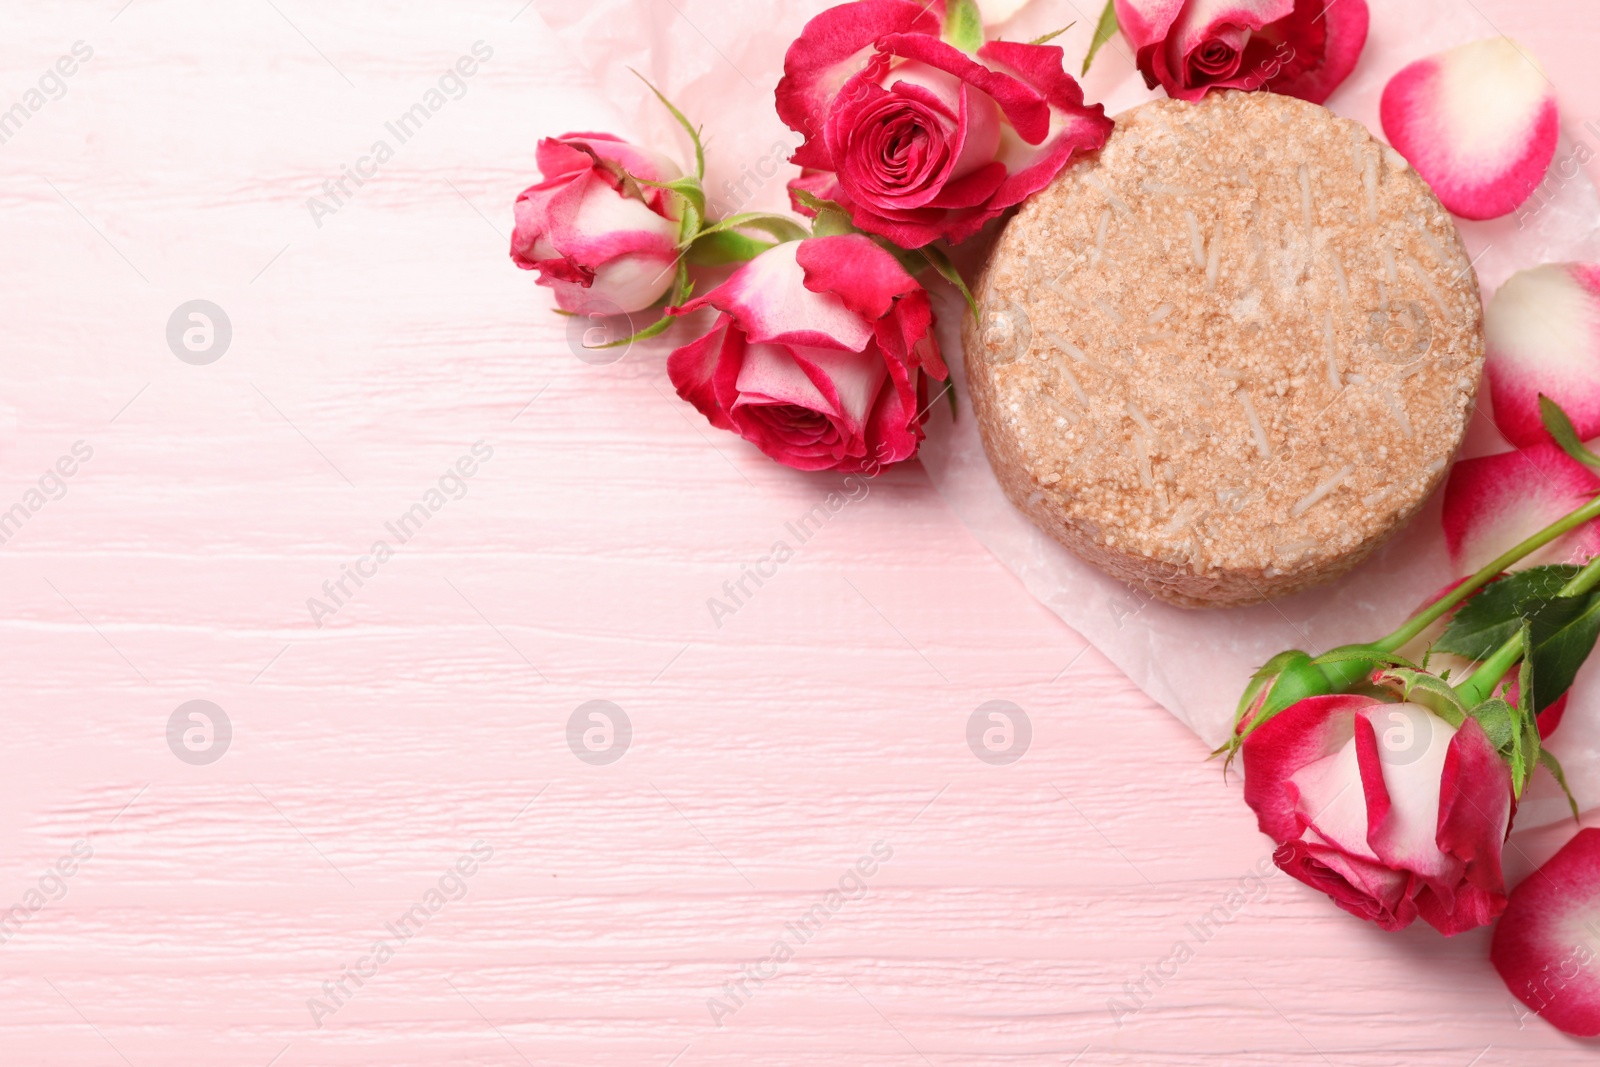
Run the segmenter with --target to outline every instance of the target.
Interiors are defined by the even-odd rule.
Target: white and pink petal
[[[1600,495],[1600,477],[1553,444],[1537,444],[1510,452],[1458,461],[1449,477],[1444,494],[1442,524],[1451,561],[1458,574],[1475,572],[1507,550]],[[1581,563],[1600,553],[1600,519],[1583,525],[1520,561],[1513,569],[1577,560]]]
[[[1600,829],[1583,829],[1542,867],[1514,889],[1492,940],[1491,960],[1512,994],[1547,1022],[1566,1033],[1584,1037],[1600,1037]]]
[[[1542,393],[1558,403],[1571,419],[1581,440],[1600,436],[1600,266],[1584,264],[1549,264],[1516,273],[1499,289],[1486,310],[1485,331],[1488,353],[1486,367],[1495,423],[1513,444],[1526,445],[1549,440],[1542,423],[1538,396]]]
[[[724,284],[685,305],[679,312],[688,313],[708,305],[730,314],[751,343],[773,342],[863,351],[873,338],[873,327],[834,293],[816,293],[807,288],[805,271],[796,259],[800,246],[810,242],[790,242],[775,246],[740,267]]]
[[[1450,211],[1464,218],[1483,220],[1507,215],[1526,201],[1542,181],[1553,158],[1559,137],[1559,113],[1553,87],[1534,57],[1510,38],[1498,37],[1471,43],[1411,64],[1391,79],[1382,96],[1381,119],[1390,142],[1418,171]]]

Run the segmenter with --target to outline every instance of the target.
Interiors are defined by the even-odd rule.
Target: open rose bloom
[[[716,427],[738,433],[775,460],[797,469],[876,473],[881,467],[913,457],[923,436],[925,373],[942,380],[947,374],[931,331],[933,317],[928,295],[892,255],[861,234],[847,234],[776,245],[739,269],[725,284],[672,312],[684,315],[709,306],[722,313],[710,333],[669,356],[668,373],[679,395],[693,404]]]
[[[665,182],[681,177],[681,171],[666,158],[603,133],[579,133],[540,141],[536,156],[544,180],[520,193],[515,205],[516,224],[511,243],[511,259],[520,268],[540,271],[539,284],[553,288],[559,307],[574,314],[605,315],[636,312],[654,305],[674,282],[679,224],[672,214],[670,196],[663,190],[626,183],[618,171],[650,181]]]
[[[1490,923],[1507,905],[1500,858],[1514,810],[1511,774],[1481,726],[1469,717],[1458,730],[1418,703],[1386,704],[1361,695],[1331,695],[1304,699],[1258,727],[1243,743],[1246,800],[1257,814],[1261,830],[1279,845],[1273,859],[1283,871],[1329,896],[1340,907],[1387,930],[1403,929],[1419,917],[1447,936]]]
[[[1086,106],[1078,83],[1064,71],[1061,48],[991,40],[971,56],[940,39],[942,5],[898,0],[863,0],[827,10],[809,22],[788,51],[777,93],[778,116],[806,138],[792,158],[805,172],[790,185],[845,207],[857,228],[886,237],[903,248],[917,248],[943,237],[956,244],[974,235],[985,223],[1047,185],[1076,154],[1099,149],[1113,128],[1101,105]]]
[[[1114,0],[1121,32],[1135,49],[1137,66],[1151,88],[1161,85],[1175,99],[1196,101],[1212,88],[1271,91],[1321,104],[1351,74],[1365,43],[1370,19],[1366,0]]]

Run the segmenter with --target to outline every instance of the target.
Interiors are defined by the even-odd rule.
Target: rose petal
[[[1266,86],[1271,91],[1321,104],[1353,73],[1369,34],[1370,14],[1366,0],[1327,0],[1316,20],[1320,22],[1323,39],[1320,62],[1307,65],[1302,71],[1289,66],[1280,75],[1269,80]],[[1291,47],[1297,47],[1292,34],[1288,39]]]
[[[1164,40],[1183,9],[1184,0],[1115,0],[1114,4],[1120,31],[1136,52]]]
[[[827,9],[809,21],[785,54],[784,75],[776,88],[776,109],[784,123],[807,138],[791,159],[802,167],[835,170],[823,136],[829,103],[837,92],[869,61],[871,45],[886,35],[904,33],[939,35],[941,19],[926,6],[905,0],[861,0]]]
[[[1383,92],[1381,111],[1383,127],[1394,148],[1412,163],[1450,211],[1469,219],[1488,219],[1506,215],[1525,202],[1545,177],[1559,140],[1559,114],[1553,88],[1534,58],[1507,37],[1478,41],[1411,64],[1394,77]]]
[[[1392,870],[1378,863],[1358,859],[1316,842],[1295,840],[1283,844],[1274,853],[1273,860],[1281,870],[1312,888],[1328,895],[1338,907],[1389,932],[1404,929],[1414,921],[1418,912],[1412,899],[1416,886],[1415,879],[1408,874]]]
[[[1413,704],[1373,705],[1358,715],[1357,741],[1370,738],[1373,759],[1380,765],[1386,803],[1381,808],[1369,800],[1368,805],[1372,826],[1367,837],[1374,853],[1387,866],[1411,871],[1454,900],[1451,888],[1464,872],[1464,863],[1442,852],[1435,838],[1441,819],[1441,780],[1456,730],[1421,706]]]
[[[1261,831],[1280,844],[1298,838],[1306,824],[1298,805],[1300,790],[1291,779],[1302,769],[1343,749],[1353,738],[1355,712],[1375,702],[1369,696],[1331,695],[1303,699],[1258,727],[1244,742],[1241,754],[1245,773],[1244,798],[1257,816]]]
[[[965,53],[936,37],[915,33],[897,33],[884,36],[876,45],[884,53],[920,62],[954,76],[963,82],[988,94],[999,107],[1005,118],[1028,144],[1039,144],[1048,136],[1050,125],[1049,106],[1041,94],[1018,79],[984,66]]]
[[[1452,564],[1458,573],[1473,573],[1512,547],[1600,494],[1600,478],[1552,444],[1539,444],[1511,452],[1459,461],[1451,472],[1444,494],[1442,524]],[[1513,569],[1577,560],[1583,562],[1600,553],[1600,525],[1592,520],[1520,561]]]
[[[1514,890],[1492,940],[1490,958],[1511,993],[1555,1027],[1567,1033],[1585,1037],[1600,1036],[1600,960],[1596,960],[1596,946],[1600,944],[1600,829],[1583,829],[1549,861]]]
[[[668,376],[679,396],[690,403],[718,429],[732,430],[734,426],[718,393],[716,379],[719,364],[726,361],[736,375],[744,350],[744,341],[736,329],[730,329],[731,317],[724,315],[713,330],[697,340],[672,352],[667,361]]]
[[[1452,878],[1458,896],[1453,908],[1447,895],[1436,885],[1429,899],[1436,899],[1449,910],[1444,915],[1432,915],[1419,897],[1424,919],[1447,936],[1488,923],[1504,909],[1506,899],[1501,852],[1510,829],[1514,805],[1510,771],[1478,721],[1469,717],[1451,738],[1439,781],[1435,842],[1439,850],[1465,865],[1465,883],[1481,893],[1469,893]]]
[[[813,292],[834,294],[853,312],[869,320],[877,320],[888,313],[897,298],[920,290],[921,286],[890,253],[869,238],[859,234],[844,234],[806,240],[797,244],[796,261],[803,272],[805,288]]]
[[[1351,722],[1352,735],[1337,752],[1311,763],[1294,774],[1289,780],[1296,792],[1296,811],[1299,821],[1327,843],[1350,855],[1376,861],[1379,857],[1369,844],[1373,820],[1382,820],[1388,811],[1389,803],[1371,727],[1364,718],[1364,708]]]
[[[1563,407],[1582,440],[1600,436],[1600,267],[1580,264],[1549,264],[1516,273],[1500,288],[1486,310],[1485,329],[1488,352],[1486,368],[1496,424],[1514,445],[1527,445],[1549,440],[1542,423],[1537,394],[1544,393]]]
[[[721,286],[673,311],[684,315],[709,305],[732,315],[751,343],[797,344],[862,351],[873,338],[872,328],[836,294],[814,292],[807,287],[805,272],[796,259],[799,248],[810,241],[779,244],[749,261]]]
[[[1031,146],[1018,137],[1004,137],[998,158],[1007,168],[1009,176],[990,202],[994,208],[1008,208],[1048,185],[1076,154],[1098,151],[1115,127],[1101,104],[1085,105],[1082,86],[1063,70],[1064,53],[1058,47],[995,41],[985,44],[978,56],[1011,73],[1043,95],[1050,110],[1050,131],[1044,142]]]

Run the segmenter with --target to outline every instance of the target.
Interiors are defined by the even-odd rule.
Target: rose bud
[[[1471,43],[1418,61],[1400,71],[1386,86],[1381,103],[1381,121],[1388,140],[1428,183],[1448,210],[1467,219],[1484,220],[1507,215],[1527,201],[1544,179],[1555,154],[1560,136],[1558,107],[1553,87],[1535,60],[1510,38],[1498,37]]]
[[[1114,127],[1101,105],[1085,106],[1080,85],[1064,71],[1060,47],[996,41],[981,45],[973,56],[940,39],[941,18],[929,5],[900,0],[862,0],[829,9],[812,19],[789,49],[776,95],[778,115],[806,139],[791,159],[805,170],[789,187],[841,205],[858,228],[887,238],[903,248],[918,248],[942,237],[955,244],[972,236],[987,222],[1047,185],[1076,154],[1098,150]]]
[[[925,372],[940,381],[948,376],[932,332],[933,315],[927,293],[893,256],[864,235],[845,234],[776,245],[741,267],[725,284],[671,312],[679,316],[710,306],[722,313],[709,334],[670,354],[667,371],[679,395],[694,405],[714,426],[740,434],[772,459],[797,469],[876,473],[881,467],[913,457],[923,436]]]
[[[1114,0],[1121,33],[1135,49],[1137,66],[1149,87],[1163,86],[1172,98],[1197,102],[1209,89],[1267,90],[1321,104],[1350,75],[1367,38],[1369,15],[1366,0]]]
[[[1458,729],[1419,703],[1385,703],[1360,695],[1328,695],[1305,699],[1262,724],[1244,742],[1245,799],[1258,816],[1260,828],[1278,844],[1273,861],[1289,875],[1326,894],[1340,907],[1387,930],[1403,929],[1419,917],[1447,936],[1488,924],[1507,904],[1500,855],[1514,811],[1512,775],[1477,719],[1467,717]]]
[[[536,154],[543,181],[521,192],[515,204],[515,228],[511,242],[511,258],[519,268],[539,271],[539,284],[551,287],[561,309],[584,316],[638,312],[653,305],[673,283],[679,230],[668,191],[639,185],[628,177],[664,183],[682,176],[680,169],[664,157],[602,133],[577,133],[541,141]]]

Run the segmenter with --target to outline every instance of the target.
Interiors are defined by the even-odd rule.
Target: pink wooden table
[[[714,626],[705,604],[839,483],[781,469],[704,426],[669,393],[658,357],[640,350],[607,367],[575,359],[544,295],[505,259],[510,198],[530,177],[535,136],[610,122],[606,106],[522,0],[316,4],[304,0],[16,0],[0,16],[0,107],[26,103],[0,143],[4,356],[0,366],[0,612],[7,723],[0,773],[0,1063],[98,1065],[742,1065],[1496,1065],[1588,1062],[1596,1051],[1519,1014],[1486,960],[1487,936],[1382,935],[1270,870],[1268,842],[1198,742],[1036,603],[961,527],[916,465],[889,473],[829,520],[735,615]],[[1573,123],[1600,116],[1599,35],[1588,3],[1473,0],[1485,18],[1543,56]],[[318,218],[306,206],[480,39],[493,51],[431,121]],[[1033,738],[1020,762],[989,765],[967,747],[968,717],[991,699],[1024,708]],[[211,301],[213,333],[182,340],[191,300]]]

